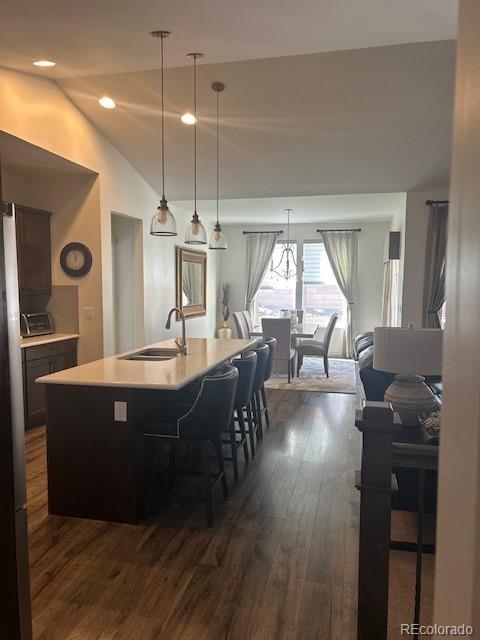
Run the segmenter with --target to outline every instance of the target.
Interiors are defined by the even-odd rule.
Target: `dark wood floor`
[[[203,506],[172,504],[150,521],[137,526],[113,524],[48,516],[46,508],[46,469],[44,428],[27,433],[30,552],[35,640],[214,640],[227,639],[250,640],[351,640],[355,639],[358,526],[358,495],[354,487],[354,474],[359,465],[360,438],[353,426],[357,397],[350,395],[273,391],[269,392],[273,427],[267,432],[253,464],[242,470],[241,481],[224,503],[218,491],[217,520],[213,529],[205,528]],[[405,573],[400,561],[399,576]]]

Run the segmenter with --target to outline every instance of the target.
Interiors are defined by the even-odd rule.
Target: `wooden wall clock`
[[[60,259],[60,263],[63,270],[66,274],[72,277],[82,277],[89,273],[93,260],[91,251],[87,246],[79,242],[71,242],[64,246],[61,252]]]

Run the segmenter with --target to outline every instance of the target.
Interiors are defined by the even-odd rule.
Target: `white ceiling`
[[[198,75],[199,135],[198,189],[200,199],[211,199],[215,193],[215,143],[214,132],[215,94],[210,88],[211,82],[221,80],[227,85],[221,97],[221,197],[240,198],[396,192],[447,184],[449,176],[455,57],[455,41],[402,45],[200,66]],[[64,79],[60,84],[71,98],[157,191],[161,193],[160,170],[159,71],[139,72]],[[166,127],[167,199],[186,200],[192,197],[193,129],[180,123],[179,114],[192,107],[192,71],[190,67],[168,69],[166,76]],[[117,110],[103,110],[96,99],[105,93],[117,100]]]
[[[293,211],[291,217],[291,224],[310,223],[351,222],[389,220],[401,208],[405,198],[404,194],[398,193],[365,194],[279,198],[264,198],[221,200],[220,205],[220,218],[222,225],[237,224],[284,224],[286,220],[285,209],[290,207]],[[216,212],[216,202],[212,200],[205,200],[198,203],[198,213],[204,219],[215,220]],[[188,201],[171,202],[172,212],[180,211],[189,214],[193,212],[193,201]]]
[[[202,51],[207,55],[205,62],[212,63],[370,47],[392,44],[453,39],[457,32],[457,0],[242,0],[237,2],[222,0],[105,0],[85,0],[79,1],[51,0],[23,3],[16,0],[2,0],[0,28],[0,65],[31,72],[31,61],[46,58],[58,62],[53,70],[34,70],[54,78],[132,71],[158,68],[160,44],[148,35],[153,29],[167,29],[173,32],[167,51],[167,64],[171,66],[183,65],[187,51]]]

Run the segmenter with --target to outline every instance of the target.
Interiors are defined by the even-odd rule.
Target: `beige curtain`
[[[388,260],[384,266],[384,283],[383,296],[382,319],[382,325],[385,326],[394,327],[398,326],[399,285],[399,260]]]
[[[349,231],[336,230],[334,231],[322,231],[321,233],[324,244],[336,281],[347,301],[347,324],[344,339],[344,355],[348,358],[352,358],[354,353],[353,339],[355,322],[354,301],[355,288],[357,273],[358,249],[358,231]]]
[[[274,251],[277,238],[277,233],[262,232],[257,233],[250,233],[246,236],[247,240],[246,255],[246,284],[245,307],[251,314],[253,311],[252,307],[254,298],[259,288],[266,273]]]
[[[430,207],[429,221],[427,234],[424,291],[423,325],[427,327],[440,328],[439,312],[445,302],[445,279],[448,206],[434,203]]]

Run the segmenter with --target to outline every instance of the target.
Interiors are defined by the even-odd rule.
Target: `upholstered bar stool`
[[[262,331],[264,336],[271,336],[277,338],[276,353],[276,362],[284,364],[287,367],[288,379],[289,384],[294,373],[294,364],[297,353],[296,349],[292,348],[291,327],[291,322],[290,318],[272,318],[264,317],[262,320]]]
[[[247,408],[247,416],[250,420],[250,412],[253,412],[253,418],[256,429],[257,442],[263,438],[263,417],[264,409],[261,402],[261,388],[264,383],[270,350],[268,345],[263,341],[257,344],[251,349],[257,354],[257,363],[254,380],[251,400]]]
[[[229,366],[217,373],[208,375],[202,380],[198,394],[192,406],[177,419],[171,423],[151,420],[142,425],[140,440],[143,450],[142,454],[151,453],[151,459],[149,472],[147,509],[150,507],[159,471],[164,443],[170,443],[172,453],[181,443],[199,445],[203,483],[203,497],[206,507],[207,525],[213,526],[213,508],[212,489],[217,481],[221,480],[224,496],[228,497],[228,488],[225,473],[221,438],[221,434],[230,428],[239,373],[237,368]],[[218,468],[217,472],[211,472],[209,462],[209,447],[214,447]],[[200,475],[194,471],[186,471],[187,475]]]
[[[255,352],[251,351],[244,351],[241,357],[233,359],[231,364],[238,369],[239,375],[234,405],[234,413],[231,421],[228,440],[223,440],[223,444],[229,444],[231,449],[231,458],[226,457],[225,460],[231,460],[232,462],[235,482],[238,482],[238,458],[237,453],[239,448],[243,447],[245,461],[249,463],[249,454],[247,440],[247,431],[245,422],[244,411],[251,399],[257,361],[257,356]],[[249,427],[249,434],[252,451],[252,459],[255,454],[255,446],[253,429]]]
[[[269,353],[268,357],[267,364],[265,371],[264,381],[260,389],[263,406],[267,428],[270,426],[270,419],[268,409],[266,393],[265,386],[265,382],[270,379],[273,369],[275,359],[277,342],[276,338],[272,337],[264,337],[263,341],[269,348]]]

